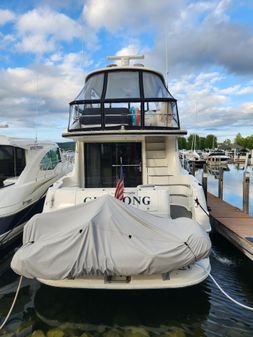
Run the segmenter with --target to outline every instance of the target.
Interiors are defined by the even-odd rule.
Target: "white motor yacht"
[[[205,197],[202,187],[195,178],[181,167],[178,155],[177,137],[187,134],[180,127],[176,100],[167,89],[162,74],[139,64],[130,66],[130,61],[134,56],[110,58],[121,62],[121,66],[114,64],[87,74],[84,87],[76,99],[70,103],[70,115],[68,128],[62,136],[76,140],[74,167],[71,175],[62,178],[47,191],[43,213],[36,215],[26,224],[23,237],[23,245],[14,255],[11,266],[15,272],[30,278],[37,278],[40,282],[57,287],[109,289],[142,289],[175,288],[190,286],[201,282],[206,279],[210,271],[209,255],[211,247],[209,236],[210,226]]]
[[[216,151],[211,151],[206,157],[206,162],[208,165],[212,165],[216,166],[221,165],[226,165],[229,163],[230,159],[230,157],[226,155],[224,151],[220,150],[214,150]]]
[[[49,142],[36,142],[32,139],[12,138],[13,137],[0,136],[0,248],[4,248],[16,238],[22,231],[24,224],[35,214],[42,211],[47,189],[58,179],[70,171],[70,167],[66,162],[62,162],[61,153],[57,144]]]

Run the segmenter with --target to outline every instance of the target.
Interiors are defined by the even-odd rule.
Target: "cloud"
[[[20,51],[25,52],[38,53],[51,52],[55,50],[59,41],[71,42],[75,38],[80,36],[80,27],[78,23],[62,13],[60,13],[45,7],[41,7],[29,11],[19,17],[16,24],[16,27],[20,41],[17,45],[17,47]]]
[[[2,69],[0,73],[1,78],[0,87],[0,99],[1,105],[0,120],[6,120],[13,123],[17,120],[27,120],[30,126],[29,120],[36,119],[36,123],[48,124],[48,126],[61,123],[61,119],[64,120],[65,127],[67,126],[68,114],[68,103],[76,97],[80,90],[83,84],[84,73],[78,65],[81,61],[80,55],[68,54],[60,57],[62,62],[57,61],[58,65],[48,63],[47,65],[34,65],[27,68],[18,67],[14,68]],[[64,114],[64,118],[59,117]]]
[[[0,26],[2,26],[11,21],[14,21],[15,17],[15,15],[12,11],[8,10],[6,10],[0,9]]]
[[[253,59],[251,56],[253,52],[253,43],[252,32],[248,29],[238,24],[232,23],[228,21],[219,21],[216,16],[211,15],[196,26],[193,19],[188,26],[183,22],[168,33],[168,42],[169,50],[168,54],[169,68],[174,69],[175,73],[186,69],[192,71],[197,69],[202,70],[215,65],[232,72],[240,74],[248,74],[253,72]],[[159,52],[161,56],[161,51],[164,47],[161,41],[157,46],[155,58]]]
[[[216,131],[222,130],[228,128],[235,129],[253,126],[253,105],[252,101],[248,101],[241,103],[236,100],[237,97],[244,94],[247,95],[250,90],[248,89],[252,89],[251,82],[233,86],[228,86],[221,90],[219,86],[223,78],[219,73],[215,72],[209,73],[192,74],[183,76],[177,80],[171,81],[170,85],[172,93],[178,100],[179,114],[182,125],[187,129],[203,130],[204,129],[216,128]]]
[[[181,6],[186,2],[185,0],[171,1],[158,0],[154,1],[138,0],[139,1],[131,0],[120,0],[116,1],[112,0],[91,0],[86,4],[84,5],[83,16],[87,23],[91,26],[96,29],[104,28],[111,32],[115,32],[119,30],[125,31],[125,26],[130,31],[135,32],[137,30],[142,32],[143,31],[151,28],[155,29],[160,27],[159,22],[167,22],[174,17],[176,17],[180,14]]]
[[[202,70],[208,67],[219,66],[229,71],[240,74],[248,74],[253,72],[253,43],[252,30],[238,22],[232,22],[229,16],[229,11],[235,3],[228,0],[200,1],[195,2],[187,0],[173,1],[118,0],[91,0],[84,6],[83,16],[87,24],[97,30],[104,29],[113,34],[121,34],[124,39],[138,38],[143,33],[153,36],[156,47],[148,58],[156,67],[158,63],[160,68],[165,69],[165,48],[167,35],[168,55],[168,68],[172,70],[175,75],[186,71]],[[125,41],[126,46],[130,41]]]

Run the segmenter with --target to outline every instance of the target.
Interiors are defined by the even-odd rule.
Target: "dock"
[[[233,206],[208,192],[207,195],[207,204],[210,210],[211,223],[215,230],[221,234],[240,250],[249,258],[253,261],[253,217],[245,213],[238,208]]]

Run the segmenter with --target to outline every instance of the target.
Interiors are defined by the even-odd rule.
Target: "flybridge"
[[[119,66],[112,66],[95,71],[89,74],[86,79],[84,87],[76,99],[70,103],[70,114],[68,132],[79,131],[91,131],[122,130],[126,131],[147,130],[180,130],[180,126],[177,107],[177,102],[167,89],[165,83],[164,79],[160,73],[139,65],[130,66],[130,60],[137,59],[143,59],[143,56],[135,56],[111,56],[107,58],[114,61],[121,61]]]

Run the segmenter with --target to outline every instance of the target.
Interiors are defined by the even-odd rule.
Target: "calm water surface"
[[[223,180],[224,189],[223,192],[223,199],[233,205],[241,209],[242,209],[243,205],[242,200],[243,186],[242,181],[243,183],[243,178],[244,168],[243,164],[239,164],[235,165],[230,163],[224,171]],[[217,196],[218,194],[218,170],[216,169],[210,170],[208,176],[208,191]],[[253,216],[253,167],[251,166],[247,169],[250,176],[250,196],[249,213]],[[202,174],[202,170],[198,170],[196,173],[196,177],[201,181]]]
[[[239,307],[224,297],[209,278],[201,284],[190,288],[172,290],[150,291],[123,291],[77,290],[61,289],[49,287],[32,280],[23,280],[22,287],[15,308],[7,325],[0,335],[24,337],[30,335],[44,337],[41,331],[39,336],[36,331],[41,330],[45,335],[51,331],[50,337],[75,336],[90,337],[94,336],[113,337],[149,337],[162,336],[166,337],[211,336],[242,336],[253,337],[253,312]],[[253,307],[253,263],[216,233],[212,233],[211,237],[213,245],[211,256],[212,274],[221,286],[236,300],[246,305]],[[13,249],[6,255],[1,257],[0,268],[0,322],[4,319],[11,305],[19,278],[8,267],[14,251]],[[241,207],[241,197],[240,190],[242,172],[231,165],[230,170],[224,173],[224,199],[232,203],[237,207]],[[210,175],[209,180],[209,191],[217,195],[217,179]],[[59,328],[57,336],[56,332],[55,328]],[[253,209],[251,204],[249,209]]]

